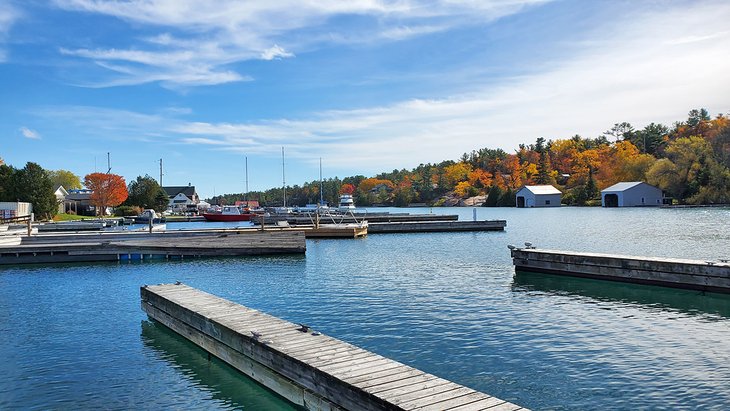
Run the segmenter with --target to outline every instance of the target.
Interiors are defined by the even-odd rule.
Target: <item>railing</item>
[[[25,216],[19,216],[7,218],[0,218],[0,224],[22,223],[31,221],[32,216],[31,215],[27,215]]]

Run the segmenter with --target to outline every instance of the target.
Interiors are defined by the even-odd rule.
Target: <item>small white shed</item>
[[[620,182],[609,187],[601,191],[602,203],[602,207],[623,207],[646,206],[661,206],[663,198],[662,190],[644,182]]]
[[[546,207],[557,207],[561,205],[562,193],[561,191],[551,185],[537,185],[533,186],[524,186],[517,191],[516,196],[516,206],[519,208]]]

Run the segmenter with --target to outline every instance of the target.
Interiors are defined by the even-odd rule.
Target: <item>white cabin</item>
[[[662,190],[644,182],[620,182],[609,187],[601,191],[602,203],[602,207],[624,207],[647,206],[660,206],[663,202],[663,197]]]
[[[557,207],[561,206],[562,192],[551,185],[536,185],[534,186],[524,186],[516,192],[516,207],[521,208],[546,207]]]

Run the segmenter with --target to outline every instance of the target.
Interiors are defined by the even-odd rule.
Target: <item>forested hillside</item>
[[[726,115],[720,114],[712,118],[704,108],[690,111],[687,119],[668,126],[652,122],[639,130],[625,122],[616,124],[599,137],[587,138],[578,135],[551,140],[540,137],[532,144],[521,144],[512,154],[499,149],[484,148],[463,154],[458,161],[447,160],[437,164],[422,164],[411,170],[395,170],[367,178],[363,175],[324,180],[324,199],[333,204],[341,192],[354,194],[357,206],[384,205],[403,206],[414,203],[425,203],[431,205],[452,204],[455,199],[488,194],[486,205],[513,205],[514,191],[526,184],[552,184],[564,192],[564,203],[574,205],[595,204],[600,198],[600,190],[621,181],[645,181],[661,188],[679,204],[707,204],[730,203],[730,124]],[[300,186],[287,187],[287,205],[299,205],[319,202],[319,181],[312,181]],[[249,193],[249,199],[259,199],[263,205],[282,205],[284,192],[280,187],[261,192]],[[215,203],[222,202],[231,203],[241,198],[243,194],[230,194],[210,199]]]

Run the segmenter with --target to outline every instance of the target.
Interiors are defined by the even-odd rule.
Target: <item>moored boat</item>
[[[341,211],[351,211],[355,209],[354,200],[352,195],[350,194],[342,194],[340,197],[339,201],[338,210]]]
[[[250,221],[255,214],[248,211],[235,206],[224,206],[220,212],[207,212],[203,213],[203,217],[208,221],[222,222],[245,221]]]
[[[153,224],[163,223],[166,221],[165,217],[160,216],[154,209],[146,209],[139,215],[133,218],[133,224],[149,224],[151,218]]]

